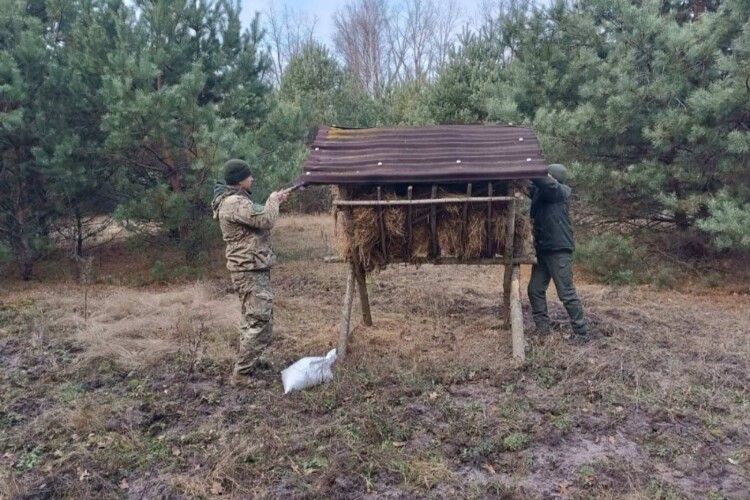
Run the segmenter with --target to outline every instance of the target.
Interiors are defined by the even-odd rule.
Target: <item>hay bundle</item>
[[[429,262],[431,258],[430,205],[412,205],[411,242],[409,241],[408,210],[405,205],[381,207],[354,207],[336,210],[337,229],[336,240],[340,256],[347,261],[354,257],[368,271],[382,268],[390,262]],[[487,205],[483,203],[475,204],[451,203],[438,205],[436,215],[437,257],[449,257],[467,260],[505,255],[507,203],[493,201],[491,222],[487,220]],[[514,255],[526,257],[534,254],[531,227],[528,217],[519,212],[515,218]],[[363,186],[336,186],[333,190],[334,200],[377,200],[376,188]],[[391,186],[381,192],[385,200],[405,199],[406,186]],[[438,190],[438,198],[459,198],[465,196],[465,191],[451,186],[441,186]],[[429,186],[414,186],[414,199],[429,199],[431,194]],[[488,231],[492,232],[492,245],[488,245]],[[385,255],[383,251],[382,233],[385,233]],[[519,187],[508,185],[502,192]],[[468,210],[466,218],[463,210]]]

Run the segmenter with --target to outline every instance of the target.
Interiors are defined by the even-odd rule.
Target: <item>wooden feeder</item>
[[[469,264],[495,264],[504,266],[503,291],[503,313],[505,327],[511,330],[513,358],[524,361],[525,346],[520,296],[520,264],[535,264],[528,217],[518,210],[526,180],[546,175],[547,165],[542,156],[535,134],[529,128],[492,125],[446,125],[432,127],[360,129],[320,127],[300,179],[304,184],[329,184],[337,187],[334,208],[335,214],[342,217],[347,248],[342,257],[350,265],[341,316],[338,357],[345,359],[351,331],[351,314],[356,283],[365,326],[373,325],[365,276],[370,269],[396,263]],[[530,251],[519,254],[519,239],[528,239]],[[447,231],[452,231],[452,244],[440,244]],[[396,229],[392,219],[385,223],[389,215],[396,215]],[[423,251],[417,251],[418,242],[422,244]],[[357,230],[367,238],[358,237]]]

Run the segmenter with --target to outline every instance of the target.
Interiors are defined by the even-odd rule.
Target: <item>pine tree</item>
[[[71,239],[74,257],[83,257],[85,241],[105,228],[100,216],[111,211],[116,195],[117,166],[102,148],[104,137],[101,127],[104,105],[102,93],[102,76],[108,64],[108,56],[114,50],[117,24],[126,13],[120,3],[97,0],[77,2],[48,2],[48,15],[54,19],[67,18],[65,31],[57,36],[61,45],[50,63],[48,74],[38,100],[44,114],[39,146],[35,151],[36,159],[47,173],[46,189],[49,200],[57,216],[55,232]]]
[[[747,210],[748,170],[747,140],[750,123],[750,94],[746,85],[748,74],[747,40],[750,3],[740,0],[723,2],[716,10],[694,10],[686,17],[684,8],[676,9],[652,1],[641,5],[623,1],[591,0],[570,14],[568,25],[578,29],[565,35],[571,42],[571,71],[578,67],[586,76],[573,102],[557,99],[537,110],[535,124],[552,140],[546,154],[581,161],[576,176],[590,202],[608,218],[670,224],[684,231],[697,226],[709,230],[725,243],[729,225],[721,222],[730,213]]]
[[[44,111],[39,98],[49,73],[51,62],[55,52],[58,30],[49,23],[44,2],[20,2],[5,0],[0,5],[0,124],[0,157],[2,161],[0,168],[0,233],[3,243],[9,247],[17,263],[21,277],[26,280],[32,277],[34,263],[42,256],[49,245],[49,228],[52,212],[45,186],[45,173],[36,160],[34,152],[39,145],[41,132],[44,125]]]
[[[270,65],[267,57],[258,51],[260,36],[255,22],[253,31],[242,33],[239,21],[239,6],[226,1],[186,0],[144,0],[137,2],[138,16],[131,15],[128,23],[122,27],[110,73],[105,76],[106,113],[103,126],[107,135],[106,146],[127,168],[131,200],[119,206],[118,215],[125,220],[157,222],[180,242],[188,258],[195,257],[204,245],[210,187],[218,166],[234,151],[242,151],[243,128],[259,123],[264,114],[265,74]]]

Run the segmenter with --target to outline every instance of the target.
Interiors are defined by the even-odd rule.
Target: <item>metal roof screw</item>
[[[459,160],[456,160],[457,165],[458,164],[462,163],[461,162],[460,158]]]
[[[382,166],[382,162],[378,162],[378,166]]]
[[[507,125],[512,126],[513,124],[513,122],[509,122],[509,124]]]
[[[526,161],[529,162],[531,161],[531,158],[527,158]]]
[[[523,139],[525,138],[521,137],[519,138],[519,142],[521,142],[525,140]]]
[[[319,149],[319,147],[315,147],[315,151],[318,151]]]
[[[307,171],[305,175],[309,175],[312,174],[308,171],[308,173]]]

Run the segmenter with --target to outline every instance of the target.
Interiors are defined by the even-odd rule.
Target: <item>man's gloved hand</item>
[[[273,197],[276,198],[279,203],[280,204],[284,202],[288,199],[290,192],[290,190],[281,190],[272,192],[269,197]]]

